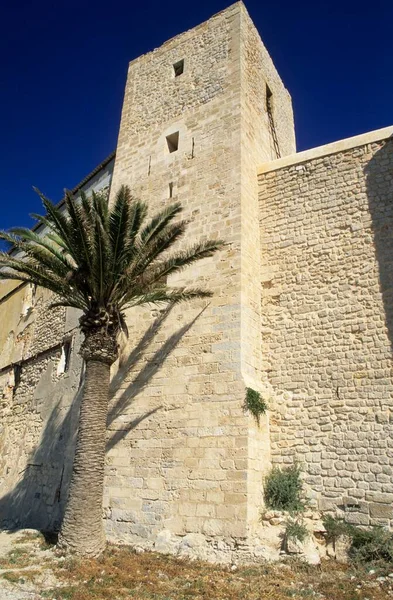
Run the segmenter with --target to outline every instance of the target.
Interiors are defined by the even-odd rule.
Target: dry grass
[[[9,569],[20,568],[25,567],[31,564],[32,557],[31,556],[31,547],[15,547],[4,557],[0,559],[0,569]]]
[[[385,600],[393,596],[393,579],[385,576],[384,581],[377,581],[378,572],[369,575],[368,570],[349,568],[330,561],[322,563],[321,567],[311,567],[295,561],[286,564],[240,567],[235,571],[199,562],[189,562],[152,553],[136,554],[131,549],[110,547],[100,560],[68,560],[54,568],[56,576],[63,586],[44,591],[43,597],[55,600],[119,600],[127,598],[137,600],[281,600],[293,599],[346,600]]]
[[[0,576],[19,586],[24,584],[39,593],[39,597],[54,600],[259,600],[382,600],[393,599],[393,579],[387,575],[393,572],[393,565],[360,567],[339,565],[333,561],[324,561],[321,566],[311,567],[299,561],[291,560],[281,564],[263,564],[258,566],[240,567],[235,570],[195,561],[191,562],[153,553],[136,554],[130,548],[110,546],[104,555],[97,560],[64,559],[51,552],[42,552],[49,547],[41,537],[30,537],[17,544],[0,565],[4,570]]]

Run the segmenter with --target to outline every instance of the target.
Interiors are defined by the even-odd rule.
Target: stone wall
[[[35,527],[45,530],[58,528],[62,518],[73,461],[75,439],[78,417],[82,362],[78,353],[80,342],[77,310],[61,308],[48,308],[53,299],[52,293],[16,282],[0,281],[0,465],[0,526],[15,527]],[[77,187],[88,192],[107,188],[111,179],[114,160],[106,160]],[[70,344],[69,362],[65,364],[65,352]],[[37,228],[37,232],[44,233],[43,228]]]
[[[375,134],[376,141],[358,140],[341,150],[340,143],[263,167],[259,175],[262,272],[262,334],[265,371],[273,390],[270,416],[272,460],[281,466],[297,460],[302,466],[309,498],[323,510],[337,509],[353,523],[391,525],[393,517],[392,351],[393,301],[393,142]]]
[[[179,536],[201,534],[213,540],[247,539],[258,520],[262,489],[262,469],[269,461],[267,423],[259,432],[252,418],[243,412],[245,385],[261,386],[257,356],[260,352],[259,307],[259,284],[248,286],[258,265],[253,249],[258,242],[258,214],[256,168],[261,158],[272,158],[263,99],[267,77],[277,97],[277,118],[281,123],[280,138],[284,151],[294,150],[292,116],[289,98],[241,2],[236,4],[199,26],[175,38],[130,64],[120,129],[111,198],[122,183],[130,185],[135,195],[147,201],[154,212],[176,199],[184,206],[184,217],[190,221],[186,244],[208,237],[224,239],[228,244],[218,255],[192,267],[168,282],[174,285],[199,285],[213,290],[212,300],[181,306],[166,314],[144,308],[129,313],[130,340],[119,376],[123,379],[114,397],[110,423],[111,437],[116,440],[108,455],[108,472],[105,501],[108,531],[114,539],[150,543],[166,532]],[[179,132],[179,150],[169,153],[166,138]],[[176,78],[173,65],[184,60],[184,72]],[[251,112],[255,97],[260,104],[257,112]]]
[[[4,312],[9,318],[2,321],[2,334],[6,339],[3,349],[0,373],[0,391],[2,395],[0,407],[0,525],[9,527],[28,526],[52,530],[60,525],[73,459],[75,426],[77,422],[80,363],[76,352],[79,344],[79,337],[74,328],[70,328],[65,309],[47,309],[52,297],[44,290],[33,291],[31,286],[23,285],[0,301],[0,312]],[[64,369],[64,351],[67,341],[73,346],[68,370]],[[0,285],[1,291],[11,286],[6,283]]]

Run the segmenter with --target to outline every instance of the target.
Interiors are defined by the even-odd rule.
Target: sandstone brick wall
[[[246,287],[255,266],[253,253],[247,249],[248,260],[241,257],[249,241],[245,238],[246,227],[258,236],[256,167],[261,158],[272,158],[264,113],[245,114],[256,95],[265,94],[265,77],[272,78],[276,93],[286,107],[286,115],[291,115],[289,98],[257,36],[242,3],[238,3],[203,24],[175,38],[130,64],[121,122],[111,198],[122,183],[130,185],[135,195],[147,200],[153,211],[169,203],[169,184],[173,183],[173,198],[184,205],[184,216],[191,221],[187,243],[206,237],[222,237],[229,245],[214,258],[204,261],[169,282],[177,285],[194,284],[207,286],[215,293],[211,301],[181,306],[162,317],[159,312],[145,309],[129,312],[130,341],[124,355],[132,357],[118,373],[119,385],[113,404],[121,403],[110,419],[111,450],[108,455],[108,473],[105,504],[108,530],[115,539],[153,540],[164,530],[179,535],[201,533],[210,538],[245,538],[259,517],[262,478],[259,452],[268,453],[267,428],[258,433],[254,422],[243,410],[245,386],[251,382],[260,385],[256,358],[259,351],[259,293]],[[166,144],[166,136],[179,131],[179,151],[169,154]],[[288,131],[280,133],[284,147],[293,145],[292,120],[288,117]],[[175,78],[172,65],[184,59],[184,73]],[[257,59],[258,66],[249,77],[250,60]],[[141,353],[131,352],[135,344],[141,348]],[[150,326],[155,334],[146,333]]]
[[[393,142],[388,139],[309,159],[300,159],[280,168],[266,166],[259,175],[262,278],[262,342],[265,372],[273,390],[270,417],[272,458],[275,464],[287,464],[296,460],[303,466],[309,497],[323,509],[332,509],[338,506],[354,523],[390,525],[393,518],[392,354],[393,280]]]
[[[255,174],[261,160],[272,160],[276,157],[267,110],[266,94],[268,85],[272,96],[273,121],[278,144],[283,156],[296,151],[291,100],[247,12],[242,9],[241,16],[241,55],[240,59],[241,77],[241,210],[241,266],[240,270],[242,306],[240,335],[242,348],[241,355],[241,369],[244,380],[247,386],[265,394],[261,332],[261,314],[260,310],[261,284],[260,278],[255,276],[261,269],[260,241],[258,197],[258,182]],[[270,467],[270,445],[268,421],[262,417],[261,427],[257,428],[252,420],[249,425],[248,438],[248,463],[247,488],[249,525],[257,526],[263,501],[262,477]]]
[[[58,528],[62,517],[72,466],[78,416],[82,361],[78,354],[80,335],[78,331],[78,311],[62,308],[49,309],[54,296],[47,291],[14,282],[0,281],[0,526],[23,526],[45,529]],[[108,161],[81,184],[87,193],[93,189],[97,191],[107,187],[112,175],[113,161]],[[65,373],[62,368],[64,358],[62,354],[65,342],[71,342],[71,350],[69,368]]]
[[[73,457],[75,428],[77,416],[78,400],[74,401],[79,387],[80,367],[76,352],[80,340],[74,330],[67,330],[66,309],[47,310],[52,296],[42,289],[33,294],[31,286],[23,285],[0,302],[0,311],[13,318],[2,321],[2,336],[6,338],[1,357],[0,382],[1,403],[0,408],[0,526],[29,526],[46,529],[59,526],[66,495]],[[69,372],[62,373],[59,367],[64,339],[66,332],[74,344]]]

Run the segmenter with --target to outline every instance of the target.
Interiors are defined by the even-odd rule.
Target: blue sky
[[[32,223],[28,216],[29,212],[40,212],[40,202],[31,189],[34,184],[55,201],[61,199],[63,187],[72,188],[115,148],[127,67],[130,60],[158,46],[169,38],[205,20],[232,3],[222,0],[202,0],[190,4],[177,0],[145,0],[141,2],[114,0],[110,2],[78,0],[38,0],[34,2],[3,0],[0,42],[0,122],[1,228]],[[329,0],[324,2],[283,0],[274,2],[247,0],[246,5],[293,99],[298,146],[301,150],[393,124],[393,34],[393,0]]]

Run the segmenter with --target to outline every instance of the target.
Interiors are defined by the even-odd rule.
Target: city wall
[[[392,425],[393,393],[392,368],[393,284],[393,156],[392,127],[265,164],[259,170],[259,188],[262,276],[262,342],[268,380],[272,387],[270,422],[272,459],[274,464],[283,465],[297,461],[303,468],[310,501],[322,510],[341,509],[351,523],[391,525],[393,517],[393,448]]]

